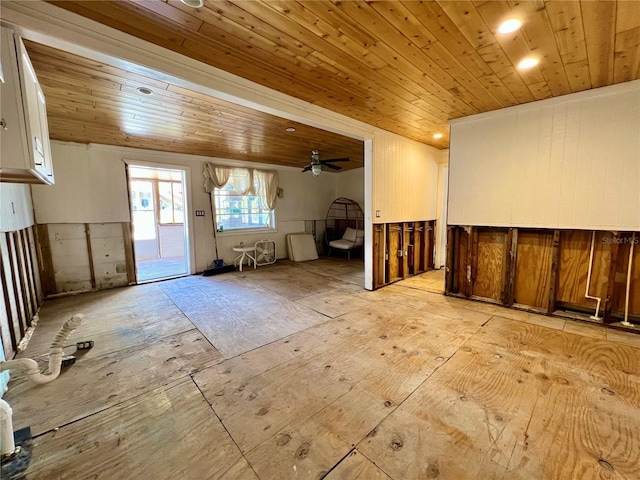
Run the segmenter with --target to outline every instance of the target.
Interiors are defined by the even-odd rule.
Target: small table
[[[241,254],[236,257],[234,261],[234,265],[239,264],[239,270],[242,271],[244,259],[248,256],[248,264],[249,266],[253,260],[254,268],[256,270],[255,248],[255,244],[250,246],[234,246],[233,249],[234,252],[241,252]]]

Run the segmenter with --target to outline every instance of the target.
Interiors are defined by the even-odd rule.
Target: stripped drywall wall
[[[513,107],[457,120],[451,122],[449,225],[502,226],[612,230],[640,230],[640,95],[640,80]]]
[[[17,345],[37,312],[42,300],[40,280],[33,228],[34,219],[30,185],[0,183],[0,252],[2,259],[0,273],[3,292],[0,302],[0,344],[3,356],[11,358],[16,351]],[[0,378],[0,398],[8,381],[8,374],[2,374]]]
[[[201,172],[204,163],[210,161],[232,165],[248,165],[229,160],[99,145],[86,145],[53,141],[52,154],[56,167],[57,184],[50,187],[34,186],[34,204],[38,223],[55,224],[57,230],[60,224],[98,224],[129,221],[129,211],[124,161],[189,167],[190,174],[187,178],[187,184],[192,196],[188,216],[192,231],[195,266],[193,271],[199,272],[209,267],[215,257],[215,247],[210,209],[209,196],[204,190]],[[241,235],[225,232],[217,235],[219,256],[229,263],[236,257],[231,247],[241,241],[249,243],[268,237],[276,241],[278,258],[286,258],[285,234],[305,231],[305,220],[324,219],[327,211],[336,194],[336,174],[324,173],[317,177],[301,173],[298,168],[277,167],[284,196],[278,199],[276,209],[277,231]],[[85,289],[88,279],[85,268],[84,273],[76,278],[78,288]],[[205,210],[205,217],[195,217],[194,210]],[[69,268],[78,268],[74,261],[67,257]],[[263,168],[275,168],[267,165],[254,165]],[[77,254],[86,256],[81,249]],[[73,281],[65,278],[65,282]]]

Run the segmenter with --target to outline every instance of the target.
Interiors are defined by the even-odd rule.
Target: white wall
[[[129,211],[125,170],[125,162],[187,167],[187,197],[189,205],[188,218],[192,242],[191,248],[194,255],[194,271],[199,272],[211,265],[215,256],[215,247],[209,197],[203,186],[202,168],[205,162],[246,166],[250,164],[223,159],[100,145],[85,145],[52,141],[52,154],[56,172],[56,184],[52,186],[34,186],[33,195],[37,223],[64,224],[122,222],[129,222]],[[278,258],[286,258],[285,234],[304,231],[304,220],[324,219],[327,211],[336,194],[336,174],[324,173],[317,177],[307,173],[302,174],[298,168],[276,167],[285,196],[277,200],[276,211],[277,231],[250,235],[240,235],[227,232],[217,234],[219,257],[230,263],[236,257],[231,247],[241,241],[249,243],[268,237],[276,241]],[[206,217],[195,217],[194,210],[205,210]],[[253,164],[249,166],[273,169],[271,165]]]
[[[451,225],[504,226],[588,229],[639,230],[640,223],[640,80],[509,108],[457,120],[451,122],[449,221]]]
[[[33,185],[33,199],[36,212],[36,222],[40,224],[63,223],[91,223],[124,222],[130,221],[125,171],[122,159],[107,161],[87,145],[52,141],[51,145],[53,162],[56,173],[56,184],[49,186]]]
[[[33,209],[30,186],[29,185],[21,184],[0,183],[0,232],[5,232],[21,230],[34,224]]]
[[[364,188],[364,168],[357,168],[359,169],[350,170],[336,175],[336,198],[341,197],[349,198],[358,202],[364,212],[365,197]]]
[[[423,144],[391,134],[379,134],[374,137],[373,147],[372,182],[372,214],[374,223],[385,223],[409,221],[431,220],[436,218],[437,196],[438,162],[442,151]],[[378,210],[381,216],[375,215]]]

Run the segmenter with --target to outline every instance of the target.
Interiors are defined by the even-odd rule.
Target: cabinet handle
[[[0,128],[1,126],[3,130],[8,130],[7,124],[4,118],[3,117],[0,121]]]

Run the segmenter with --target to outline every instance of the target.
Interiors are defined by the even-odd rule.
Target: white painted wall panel
[[[640,80],[519,106],[457,120],[451,122],[449,224],[586,229],[638,230],[640,226]]]
[[[20,184],[0,183],[0,232],[17,231],[28,227],[34,224],[33,209],[30,186],[25,184]]]
[[[125,170],[122,160],[104,162],[85,145],[56,142],[51,143],[53,161],[56,171],[56,183],[51,186],[33,185],[33,196],[37,223],[81,223],[128,222],[130,218],[127,195]]]
[[[380,134],[375,137],[373,145],[372,186],[372,212],[380,211],[380,217],[372,219],[376,223],[428,220],[436,219],[438,166],[440,151],[423,144],[391,134]]]
[[[364,169],[361,168],[341,173],[336,176],[336,197],[344,197],[349,198],[358,202],[364,212],[365,201],[364,196]]]

